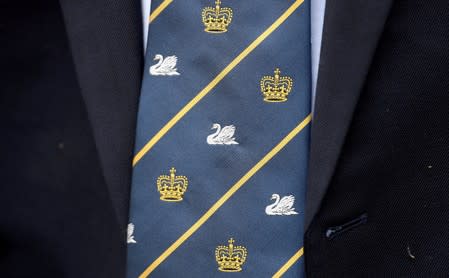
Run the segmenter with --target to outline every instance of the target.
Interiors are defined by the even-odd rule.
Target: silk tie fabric
[[[188,1],[166,0],[152,3],[144,74],[138,114],[128,235],[127,277],[304,277],[303,236],[305,189],[309,143],[311,81],[310,72],[310,2],[302,0],[274,0],[256,1],[214,0]]]

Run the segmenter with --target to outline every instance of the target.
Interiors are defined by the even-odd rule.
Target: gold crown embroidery
[[[242,265],[245,263],[247,255],[247,251],[245,247],[241,246],[234,246],[234,241],[232,237],[228,242],[230,244],[227,246],[218,246],[215,251],[216,260],[219,266],[218,269],[223,272],[238,272],[242,271]]]
[[[293,84],[293,80],[289,77],[281,77],[279,67],[274,72],[274,76],[264,76],[261,80],[260,84],[262,93],[264,97],[264,101],[269,102],[283,102],[287,101],[288,96],[291,91]]]
[[[171,167],[170,175],[162,175],[158,177],[157,182],[157,188],[160,194],[160,200],[170,202],[178,202],[183,200],[183,196],[187,189],[188,185],[188,181],[187,177],[183,176],[176,176],[176,169]]]
[[[233,13],[231,8],[226,7],[224,8],[220,7],[221,3],[221,0],[216,0],[215,3],[216,4],[215,8],[211,7],[207,7],[203,9],[202,14],[202,20],[205,26],[205,32],[212,33],[222,33],[227,32],[227,28],[232,20]]]

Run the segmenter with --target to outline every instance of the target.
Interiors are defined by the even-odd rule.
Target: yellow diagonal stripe
[[[301,122],[284,138],[268,153],[237,182],[202,216],[179,238],[155,260],[138,278],[146,278],[152,272],[180,246],[202,226],[227,200],[231,197],[253,176],[277,154],[297,135],[311,122],[311,114],[310,114]]]
[[[302,246],[284,265],[280,268],[278,272],[277,272],[271,277],[274,278],[280,278],[290,267],[302,257],[304,253],[304,249]]]
[[[296,0],[280,17],[241,53],[227,66],[202,90],[186,105],[159,131],[146,144],[135,156],[133,160],[133,166],[135,166],[150,149],[182,118],[202,99],[225,77],[245,58],[259,45],[275,30],[302,4],[304,0]]]
[[[166,7],[174,1],[172,0],[164,0],[157,8],[153,10],[149,17],[149,23],[151,23]]]

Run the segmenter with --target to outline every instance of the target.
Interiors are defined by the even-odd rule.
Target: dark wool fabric
[[[445,0],[426,2],[414,0],[394,2],[376,51],[335,171],[322,204],[307,233],[305,250],[307,277],[449,277],[449,69],[449,6]],[[325,236],[330,227],[339,226],[358,218],[364,212],[367,216],[367,222],[344,230],[331,239]]]
[[[81,94],[60,8],[58,1],[43,1],[22,3],[12,1],[7,4],[2,3],[0,7],[1,56],[0,111],[1,134],[0,143],[0,277],[74,277],[124,277],[125,257],[124,233],[120,228],[100,164],[91,123],[88,119],[85,102]]]

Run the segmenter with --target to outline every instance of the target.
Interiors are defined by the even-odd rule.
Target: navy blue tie
[[[159,0],[152,3],[145,68],[140,100],[135,148],[128,243],[127,277],[304,277],[303,237],[305,190],[309,143],[310,111],[310,5],[308,0],[273,0],[257,1],[209,0],[193,1]]]

